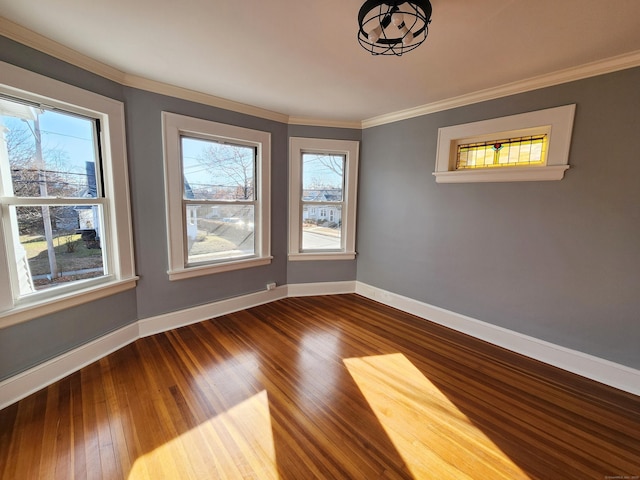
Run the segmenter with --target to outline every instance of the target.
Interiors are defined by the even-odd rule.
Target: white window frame
[[[355,258],[357,182],[359,153],[359,141],[291,137],[290,141],[289,162],[289,250],[288,259],[292,261],[317,260],[347,260]],[[337,251],[302,251],[302,153],[320,153],[345,155],[343,200],[341,248]]]
[[[0,225],[0,328],[15,324],[115,294],[135,287],[137,278],[135,270],[126,146],[124,106],[121,102],[66,84],[0,61],[0,93],[46,106],[60,109],[100,120],[105,204],[103,212],[106,229],[103,234],[107,239],[105,243],[110,269],[105,276],[85,281],[79,281],[19,298],[13,241],[5,241],[12,229],[9,220],[9,206],[12,197],[4,197],[0,204],[2,221]]]
[[[438,129],[438,138],[435,173],[436,183],[506,182],[515,181],[534,181],[561,180],[569,167],[568,162],[572,131],[576,104],[564,106],[442,128]],[[547,158],[544,165],[532,166],[512,166],[455,170],[458,145],[486,141],[494,139],[533,135],[548,134]]]
[[[170,281],[271,264],[272,257],[270,253],[270,173],[271,138],[270,133],[162,111],[165,175],[166,213],[168,251],[168,273]],[[183,203],[183,191],[184,187],[181,156],[181,140],[182,135],[192,137],[255,147],[257,152],[256,167],[256,201],[254,231],[256,242],[255,255],[249,258],[222,260],[189,266],[187,260]]]

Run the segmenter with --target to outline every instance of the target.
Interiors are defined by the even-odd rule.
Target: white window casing
[[[289,249],[288,260],[293,261],[316,260],[350,260],[356,257],[355,245],[356,237],[356,212],[359,141],[291,137],[290,141],[289,160]],[[345,155],[343,194],[343,201],[341,246],[339,250],[317,251],[302,251],[302,244],[302,157],[303,153],[311,153]]]
[[[270,264],[272,259],[270,252],[270,167],[271,144],[270,133],[167,112],[162,112],[165,175],[166,213],[168,249],[168,273],[170,280],[175,280]],[[256,183],[255,236],[255,255],[248,258],[223,260],[190,266],[187,261],[186,228],[183,206],[183,192],[184,184],[182,167],[180,138],[183,136],[206,139],[224,143],[235,143],[256,148],[256,174],[259,179]]]
[[[438,129],[438,140],[434,175],[437,183],[503,182],[561,180],[569,167],[568,163],[573,123],[576,105],[572,104],[564,106],[442,128]],[[497,168],[479,168],[467,170],[455,170],[458,145],[495,139],[547,133],[549,139],[546,164],[538,166],[508,166]]]
[[[104,222],[104,232],[107,263],[104,277],[70,284],[42,291],[23,297],[19,295],[20,288],[16,262],[18,246],[12,238],[9,208],[13,201],[13,197],[2,197],[0,204],[3,220],[0,224],[0,328],[111,295],[135,287],[136,282],[126,150],[124,105],[120,102],[20,68],[10,64],[0,62],[0,94],[52,108],[74,113],[99,120],[101,125],[100,142],[102,149],[102,180],[104,188],[104,198],[94,198],[91,202],[102,205]],[[72,201],[60,199],[58,204],[83,203],[78,198]]]

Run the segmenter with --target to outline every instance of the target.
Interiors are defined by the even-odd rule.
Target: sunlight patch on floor
[[[234,407],[167,442],[136,460],[127,480],[141,480],[165,478],[186,479],[230,479],[245,478],[278,479],[275,448],[271,424],[267,392],[264,390]]]
[[[427,378],[402,353],[376,356],[344,359],[345,365],[382,426],[415,479],[453,479],[457,480],[486,478],[512,480],[530,478],[516,465],[481,431]]]

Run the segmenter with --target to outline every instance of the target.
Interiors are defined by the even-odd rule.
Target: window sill
[[[201,276],[254,267],[266,265],[270,264],[273,257],[271,256],[247,259],[226,262],[218,264],[210,264],[199,266],[190,267],[182,269],[170,270],[167,272],[171,281],[179,280]]]
[[[138,278],[137,276],[128,279],[115,281],[79,290],[53,298],[42,299],[32,303],[17,306],[9,310],[0,313],[0,328],[4,328],[33,319],[40,317],[96,300],[135,288]]]
[[[556,166],[533,167],[510,167],[467,170],[436,172],[432,173],[436,178],[436,183],[463,183],[486,182],[539,181],[544,181],[561,180],[570,165],[554,165]]]
[[[306,261],[329,260],[352,260],[356,258],[356,252],[312,252],[310,253],[291,253],[287,256],[289,261]]]

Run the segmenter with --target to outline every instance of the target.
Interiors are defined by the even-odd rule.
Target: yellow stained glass
[[[547,134],[503,139],[494,139],[483,142],[478,142],[458,145],[456,170],[465,169],[522,166],[545,165],[548,140]]]

